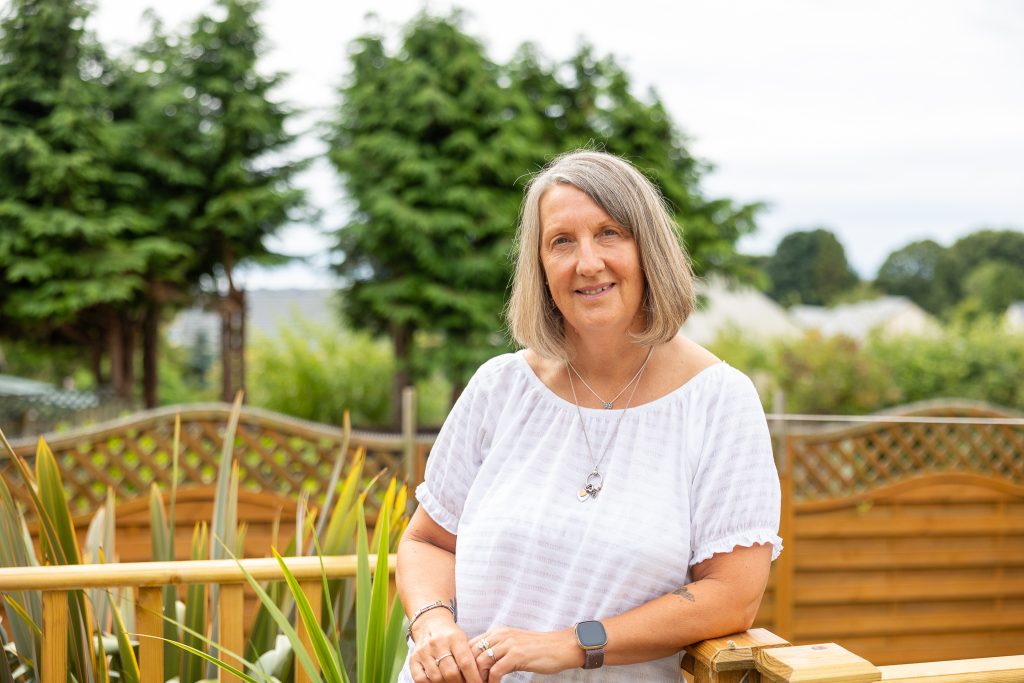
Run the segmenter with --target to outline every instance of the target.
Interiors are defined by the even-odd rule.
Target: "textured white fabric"
[[[597,498],[580,503],[575,496],[593,465],[584,440],[575,406],[553,393],[538,379],[520,352],[491,359],[478,370],[450,414],[429,456],[425,480],[415,491],[421,507],[440,525],[457,536],[456,581],[460,625],[471,637],[499,625],[542,631],[566,628],[583,619],[608,619],[691,582],[689,566],[736,547],[771,542],[774,560],[782,548],[778,532],[780,493],[765,417],[754,387],[745,375],[722,362],[709,367],[674,392],[652,402],[629,409],[614,435],[621,410],[581,409],[596,454],[614,438],[600,468],[605,485]],[[551,677],[518,672],[503,681],[677,681],[680,677],[679,654],[657,661],[590,671],[570,670]],[[400,680],[412,681],[405,669]]]

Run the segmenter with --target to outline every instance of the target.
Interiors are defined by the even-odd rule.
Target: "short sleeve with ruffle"
[[[738,372],[726,373],[720,393],[708,403],[706,429],[691,492],[691,527],[692,531],[690,565],[695,565],[718,553],[730,552],[734,547],[771,543],[773,560],[777,558],[783,547],[779,536],[780,488],[772,452],[771,439],[762,407],[754,386],[746,376]]]

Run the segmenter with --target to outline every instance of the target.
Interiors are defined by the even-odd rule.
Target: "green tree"
[[[418,334],[436,333],[443,341],[441,357],[456,381],[464,378],[473,366],[505,344],[497,333],[509,269],[508,256],[519,195],[514,183],[526,164],[519,149],[509,95],[498,83],[498,68],[487,59],[480,44],[460,31],[458,16],[435,18],[423,15],[407,26],[397,52],[389,54],[382,35],[365,35],[353,43],[351,76],[342,91],[343,101],[329,135],[329,159],[343,178],[352,201],[351,220],[336,233],[342,258],[337,270],[345,279],[344,312],[352,326],[391,337],[396,362],[391,405],[400,405],[401,389],[422,373],[425,357],[413,347]]]
[[[144,273],[152,259],[173,249],[168,240],[155,233],[152,221],[129,200],[137,178],[118,164],[118,151],[126,141],[126,131],[111,119],[103,87],[109,74],[103,50],[83,29],[89,7],[79,0],[16,0],[0,26],[0,286],[0,315],[5,322],[0,335],[30,337],[42,343],[72,343],[90,348],[94,375],[102,382],[101,357],[109,352],[111,378],[119,393],[126,396],[131,391],[133,304],[145,286]]]
[[[748,281],[758,279],[758,273],[749,260],[736,252],[737,239],[756,230],[756,215],[762,204],[739,204],[727,198],[707,198],[701,187],[702,177],[714,168],[710,163],[696,158],[687,149],[687,138],[674,122],[656,92],[650,90],[644,99],[634,96],[631,78],[612,56],[598,57],[590,45],[584,45],[565,63],[546,63],[533,45],[523,45],[506,70],[514,87],[530,105],[529,115],[540,122],[531,126],[538,141],[539,163],[558,153],[575,148],[596,147],[627,158],[639,167],[660,188],[679,224],[681,237],[692,259],[697,276],[717,272]]]
[[[727,199],[707,199],[698,183],[709,166],[689,155],[683,137],[654,93],[644,100],[633,95],[629,78],[611,57],[597,58],[587,46],[566,63],[548,63],[532,45],[524,45],[504,68],[490,61],[477,41],[462,33],[458,15],[443,19],[423,15],[407,26],[400,49],[391,54],[382,35],[365,35],[354,44],[351,75],[330,138],[330,157],[353,199],[352,220],[338,231],[338,248],[343,257],[338,271],[348,283],[344,300],[348,319],[356,327],[391,336],[398,365],[393,388],[395,403],[403,386],[430,361],[444,366],[456,389],[480,361],[506,347],[500,318],[510,271],[509,250],[525,176],[560,152],[581,147],[601,147],[635,161],[660,187],[676,213],[698,274],[717,270],[751,277],[754,270],[734,252],[736,239],[753,229],[757,205],[738,205]]]
[[[1013,302],[1024,299],[1024,267],[1001,261],[985,261],[972,269],[964,280],[963,289],[965,296],[960,305],[967,310],[998,316],[1006,311]]]
[[[880,268],[876,278],[876,287],[889,294],[905,296],[929,312],[935,314],[940,314],[953,303],[952,296],[941,276],[942,265],[947,256],[947,250],[932,240],[924,240],[911,243],[891,253]]]
[[[941,271],[944,286],[954,293],[953,302],[959,301],[969,294],[966,290],[967,279],[975,269],[989,262],[998,262],[1017,267],[1024,263],[1024,232],[1013,230],[998,230],[984,229],[969,234],[957,240],[949,249]]]
[[[221,316],[222,397],[229,401],[237,389],[244,387],[245,293],[235,282],[235,269],[246,263],[278,264],[285,258],[270,251],[265,240],[291,221],[307,217],[304,193],[293,186],[294,177],[307,163],[288,159],[295,135],[287,130],[294,111],[274,99],[272,92],[286,78],[283,74],[264,75],[257,67],[265,43],[257,17],[261,4],[255,0],[217,0],[214,13],[200,15],[183,35],[166,35],[155,22],[152,37],[133,52],[128,65],[132,74],[119,82],[118,112],[134,126],[136,146],[132,153],[137,172],[146,179],[147,198],[139,198],[164,233],[188,250],[186,256],[157,263],[147,272],[146,347],[156,359],[157,325],[166,306],[180,306],[198,298],[208,300]]]
[[[814,230],[790,233],[783,238],[767,264],[767,274],[771,281],[770,295],[777,301],[784,304],[803,303],[813,305],[826,305],[833,302],[837,296],[856,285],[859,280],[848,263],[843,246],[831,231],[819,228]]]

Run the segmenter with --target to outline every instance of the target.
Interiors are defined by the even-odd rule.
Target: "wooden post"
[[[787,433],[784,440],[783,466],[780,470],[781,503],[780,533],[785,548],[775,563],[774,601],[773,630],[786,639],[793,639],[792,623],[795,598],[794,593],[795,557],[796,546],[794,516],[793,460],[794,454],[793,442],[794,436]]]
[[[42,640],[41,683],[65,683],[68,676],[68,631],[69,627],[68,592],[61,590],[43,591],[42,597],[43,617]]]
[[[881,672],[868,661],[833,643],[768,649],[759,651],[754,655],[756,666],[762,676],[762,680],[774,683],[868,683],[881,680]]]
[[[139,636],[139,664],[142,683],[163,683],[164,665],[164,653],[163,630],[162,610],[163,606],[163,588],[159,586],[139,587],[136,608],[136,619]]]
[[[766,629],[752,629],[747,631],[720,638],[705,640],[688,647],[683,660],[683,669],[694,676],[694,683],[756,683],[759,679],[755,670],[754,655],[760,649],[789,646],[788,642]]]
[[[319,578],[300,581],[299,585],[303,594],[307,597],[318,625],[320,623],[322,599],[322,582]],[[296,609],[296,628],[300,642],[313,659],[314,664],[318,663],[312,647],[312,638],[301,617]],[[295,670],[295,683],[311,683],[312,679],[296,658],[294,666]]]
[[[402,422],[403,444],[403,467],[405,480],[409,486],[413,486],[416,478],[416,445],[417,423],[417,412],[416,389],[412,386],[408,386],[403,389],[402,396]]]
[[[241,668],[241,662],[234,657],[244,657],[244,650],[245,644],[243,630],[244,597],[242,584],[232,583],[220,585],[219,598],[218,633],[220,648],[220,658],[234,666]],[[240,679],[218,668],[220,683],[241,683]]]

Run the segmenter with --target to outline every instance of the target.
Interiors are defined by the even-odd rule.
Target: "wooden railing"
[[[284,581],[284,575],[278,562],[272,558],[253,559],[131,563],[5,568],[0,569],[0,593],[42,590],[43,617],[40,683],[65,683],[67,667],[69,592],[97,588],[132,588],[136,590],[136,632],[139,643],[139,664],[142,683],[163,683],[164,658],[162,602],[163,587],[196,584],[215,584],[220,586],[218,602],[218,643],[222,649],[221,658],[233,665],[237,664],[229,653],[243,654],[245,644],[242,619],[244,588],[248,584],[242,568],[258,581]],[[285,562],[306,595],[316,616],[320,617],[323,573],[330,579],[354,577],[356,573],[356,556],[334,556],[321,559],[316,557],[286,557]],[[295,627],[300,639],[311,652],[309,634],[298,619]],[[296,683],[309,683],[310,679],[302,667],[296,667]],[[396,555],[389,558],[390,575],[395,575]],[[237,681],[237,677],[221,672],[220,681]],[[375,567],[375,557],[370,555],[370,568]]]
[[[695,683],[870,683],[876,681],[899,683],[1008,683],[1024,681],[1024,654],[1010,656],[883,666],[877,666],[834,643],[793,646],[780,637],[764,629],[752,629],[747,632],[701,642],[689,647],[682,666]]]
[[[240,618],[245,577],[237,562],[228,560],[82,565],[0,569],[0,593],[35,590],[43,592],[41,683],[64,683],[67,669],[69,592],[83,589],[130,587],[136,589],[136,630],[139,637],[139,663],[142,683],[163,683],[163,646],[162,589],[167,585],[219,584],[219,643],[222,657],[230,658],[227,652],[243,653],[244,637]],[[876,667],[864,659],[834,643],[794,646],[766,629],[753,629],[742,633],[701,642],[689,647],[682,666],[695,683],[755,683],[759,681],[817,683],[868,683],[875,680],[905,683],[950,683],[962,681],[997,683],[1024,681],[1024,655]],[[318,616],[321,602],[321,560],[315,556],[285,559]],[[241,565],[258,581],[283,581],[282,571],[275,559],[242,559]],[[354,556],[323,557],[323,569],[329,578],[354,577],[357,565]],[[299,667],[296,673],[296,683],[309,683],[309,676]],[[309,634],[297,623],[300,640],[309,645]],[[393,573],[397,558],[390,556],[389,569]],[[238,680],[222,672],[220,681]]]

